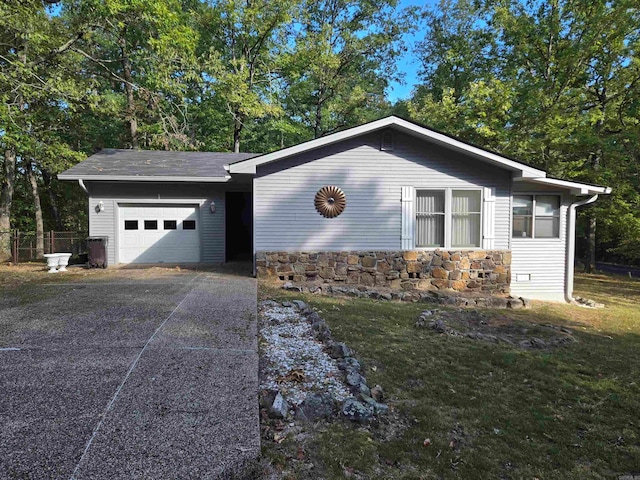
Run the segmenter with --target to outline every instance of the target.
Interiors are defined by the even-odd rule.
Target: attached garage
[[[76,180],[88,195],[89,236],[108,238],[107,251],[108,264],[172,264],[195,263],[211,264],[222,263],[229,259],[245,258],[240,255],[252,250],[251,211],[252,176],[231,177],[225,168],[227,164],[252,158],[256,154],[238,153],[151,151],[104,149],[58,176],[63,180]]]
[[[118,204],[118,237],[119,259],[120,263],[190,263],[200,262],[200,247],[199,210],[198,205],[156,205],[134,204]]]

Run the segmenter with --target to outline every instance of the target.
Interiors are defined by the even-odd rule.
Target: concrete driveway
[[[0,478],[131,479],[244,478],[259,455],[258,374],[255,279],[239,275],[166,269],[157,275],[144,270],[120,270],[102,275],[57,277],[54,284],[27,286],[0,291]]]

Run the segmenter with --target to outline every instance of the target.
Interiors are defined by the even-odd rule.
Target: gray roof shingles
[[[254,153],[185,152],[120,149],[103,149],[85,160],[62,173],[61,177],[81,178],[85,176],[123,176],[132,177],[136,176],[145,177],[223,177],[227,175],[223,165],[248,159],[261,155]]]

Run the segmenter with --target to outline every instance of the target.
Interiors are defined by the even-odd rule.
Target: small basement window
[[[194,220],[184,220],[182,223],[183,230],[195,230],[196,228],[196,221]]]
[[[164,220],[163,224],[164,230],[176,230],[177,228],[177,221],[175,220]]]
[[[136,220],[125,220],[124,223],[124,229],[127,230],[138,230],[138,221]]]
[[[144,229],[147,230],[157,230],[158,228],[158,224],[157,220],[145,220],[144,223]]]

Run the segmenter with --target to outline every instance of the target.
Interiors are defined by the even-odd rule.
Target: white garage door
[[[200,262],[200,249],[199,218],[197,206],[175,205],[119,205],[119,263],[167,263]]]

